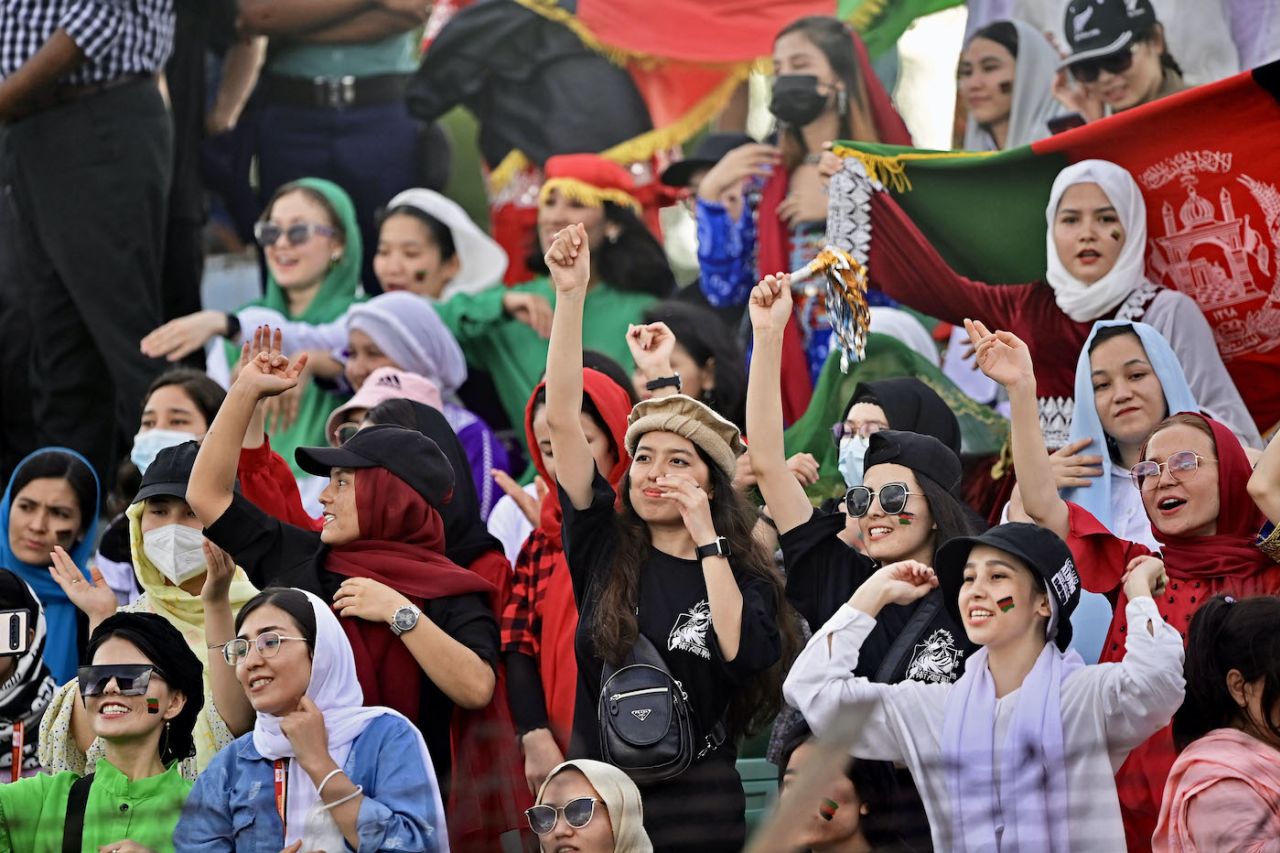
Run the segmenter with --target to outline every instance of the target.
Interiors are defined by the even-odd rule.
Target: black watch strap
[[[717,537],[713,542],[696,548],[696,553],[699,560],[711,557],[729,557],[732,553],[728,539],[724,537]]]
[[[226,312],[226,332],[225,337],[230,340],[234,340],[239,337],[242,329],[240,321],[236,313]]]
[[[670,376],[662,377],[648,381],[645,386],[648,391],[655,391],[667,387],[675,387],[678,392],[682,387],[681,379],[678,373],[674,373]]]

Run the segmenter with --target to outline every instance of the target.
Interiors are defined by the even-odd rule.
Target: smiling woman
[[[85,849],[112,849],[127,853],[164,853],[175,850],[174,829],[192,783],[179,774],[179,761],[195,751],[191,732],[203,705],[201,665],[175,628],[158,615],[121,613],[104,621],[92,635],[87,652],[91,664],[79,668],[80,693],[94,730],[106,745],[106,754],[89,777],[69,772],[38,776],[0,787],[0,847],[13,850]]]

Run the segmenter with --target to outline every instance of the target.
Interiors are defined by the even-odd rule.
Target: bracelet
[[[328,782],[336,775],[343,772],[341,768],[335,768],[327,774],[317,788],[317,797],[322,798],[323,791]]]
[[[648,381],[645,386],[648,391],[656,391],[665,387],[675,387],[678,393],[682,388],[682,382],[678,373],[674,373],[670,376],[662,377]]]
[[[323,806],[323,810],[330,810],[351,800],[362,794],[363,790],[362,785],[357,785],[355,791],[333,802]]]

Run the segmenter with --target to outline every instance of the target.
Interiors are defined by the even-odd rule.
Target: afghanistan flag
[[[1212,326],[1223,359],[1260,430],[1267,432],[1280,422],[1280,61],[1223,80],[1191,89],[1026,146],[1002,152],[936,152],[855,142],[842,143],[838,153],[861,160],[872,178],[881,182],[954,270],[979,281],[1010,283],[1042,280],[1046,271],[1044,213],[1054,178],[1066,165],[1085,159],[1105,159],[1126,168],[1138,182],[1146,202],[1148,233],[1146,276],[1151,282],[1179,290],[1195,300]],[[850,221],[829,223],[832,234],[857,232],[860,204],[833,205],[833,217],[850,216]]]

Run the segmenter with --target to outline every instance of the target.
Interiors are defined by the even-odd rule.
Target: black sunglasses
[[[566,823],[577,830],[585,827],[593,818],[596,804],[601,801],[596,798],[586,796],[572,799],[560,807],[548,805],[535,805],[525,811],[531,829],[538,835],[549,834],[555,827],[559,814],[563,813]]]
[[[103,694],[111,680],[115,680],[118,692],[123,696],[140,696],[146,694],[152,674],[163,680],[163,676],[151,665],[116,664],[118,665],[93,665],[78,667],[78,684],[81,695],[85,698]]]
[[[893,515],[901,514],[905,510],[909,495],[921,495],[921,493],[910,492],[907,484],[900,482],[892,482],[883,485],[878,491],[865,486],[856,486],[849,489],[845,498],[848,514],[854,517],[862,517],[869,511],[873,497],[878,496],[881,507],[886,514]]]
[[[283,234],[290,246],[299,246],[305,243],[315,234],[320,234],[326,236],[336,236],[336,230],[327,226],[315,223],[297,223],[286,228],[274,223],[263,221],[257,221],[254,226],[254,234],[256,240],[263,249],[274,245]]]
[[[1104,70],[1113,75],[1124,73],[1132,67],[1134,60],[1134,52],[1139,42],[1134,42],[1127,49],[1115,54],[1097,59],[1087,60],[1070,66],[1070,72],[1075,79],[1082,83],[1094,83]]]

